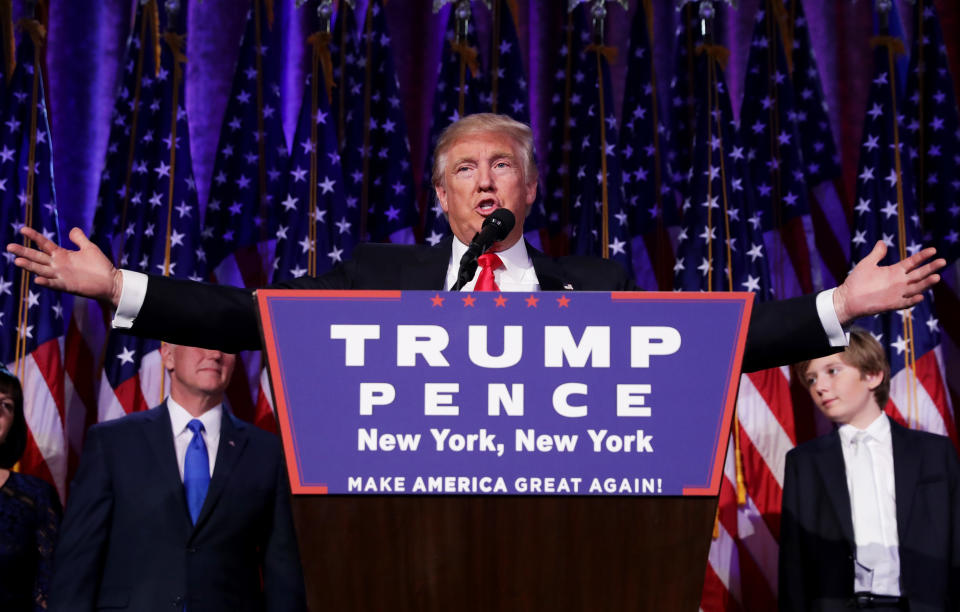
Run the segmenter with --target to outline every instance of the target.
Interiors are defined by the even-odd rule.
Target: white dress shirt
[[[851,425],[843,425],[838,428],[845,465],[846,481],[850,498],[857,557],[854,561],[854,591],[895,596],[900,596],[900,567],[897,522],[894,465],[890,423],[886,415],[882,414],[863,431]],[[869,479],[875,485],[866,489],[876,492],[876,508],[859,508],[864,496],[855,490]],[[864,444],[869,451],[871,471],[866,471],[862,463],[855,460],[854,454],[865,449],[858,449],[857,444]],[[862,521],[864,515],[873,516],[874,520]],[[867,559],[871,560],[867,563],[860,562]]]
[[[533,264],[530,258],[524,241],[520,240],[511,247],[503,251],[497,253],[503,264],[494,270],[494,279],[498,287],[505,292],[532,292],[539,291],[539,284]],[[453,242],[451,257],[448,266],[444,289],[448,290],[457,282],[459,271],[459,262],[469,247],[455,238]],[[473,277],[461,290],[470,292],[474,289],[481,270],[479,265]]]
[[[539,291],[540,286],[524,240],[519,240],[516,244],[498,254],[503,262],[502,266],[494,271],[494,280],[503,292],[530,292]],[[116,329],[130,329],[144,301],[149,277],[145,274],[128,270],[121,270],[123,280],[120,299],[111,326]],[[816,305],[820,321],[827,336],[830,346],[843,347],[849,344],[848,338],[837,316],[832,299],[834,288],[819,292],[816,298]],[[454,237],[444,288],[446,291],[455,284],[458,276],[460,259],[467,250],[467,246]],[[479,266],[473,279],[464,286],[463,291],[469,291],[474,288],[480,271]]]
[[[219,444],[223,411],[222,403],[206,411],[199,417],[193,416],[169,395],[166,399],[171,422],[176,456],[181,482],[184,476],[184,465],[186,452],[194,434],[187,426],[190,421],[197,418],[203,423],[204,430],[201,434],[204,440],[208,452],[210,474],[212,478]]]

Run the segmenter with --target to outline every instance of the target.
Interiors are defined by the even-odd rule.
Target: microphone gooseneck
[[[473,238],[466,252],[461,259],[457,282],[451,287],[451,291],[458,291],[474,276],[477,266],[477,258],[487,250],[495,243],[506,238],[515,226],[516,220],[514,215],[509,209],[499,208],[484,220],[480,231]]]

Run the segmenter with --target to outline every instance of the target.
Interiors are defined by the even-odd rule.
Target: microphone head
[[[496,226],[496,236],[494,242],[501,241],[507,237],[514,227],[516,222],[515,216],[510,210],[503,208],[498,208],[483,221],[481,229],[485,228],[489,225]]]

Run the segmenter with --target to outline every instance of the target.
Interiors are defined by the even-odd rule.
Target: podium
[[[696,610],[699,605],[752,298],[749,294],[471,294],[412,292],[259,291],[264,342],[294,497],[293,506],[310,607],[316,610]]]

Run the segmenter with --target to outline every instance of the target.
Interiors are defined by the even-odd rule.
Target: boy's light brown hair
[[[867,330],[854,327],[849,332],[850,342],[848,346],[839,356],[844,363],[855,368],[860,372],[862,377],[868,374],[883,373],[883,379],[873,393],[879,407],[883,410],[889,397],[890,387],[890,367],[883,347]],[[806,372],[811,360],[807,360],[794,364],[794,373],[804,387],[808,388]]]

